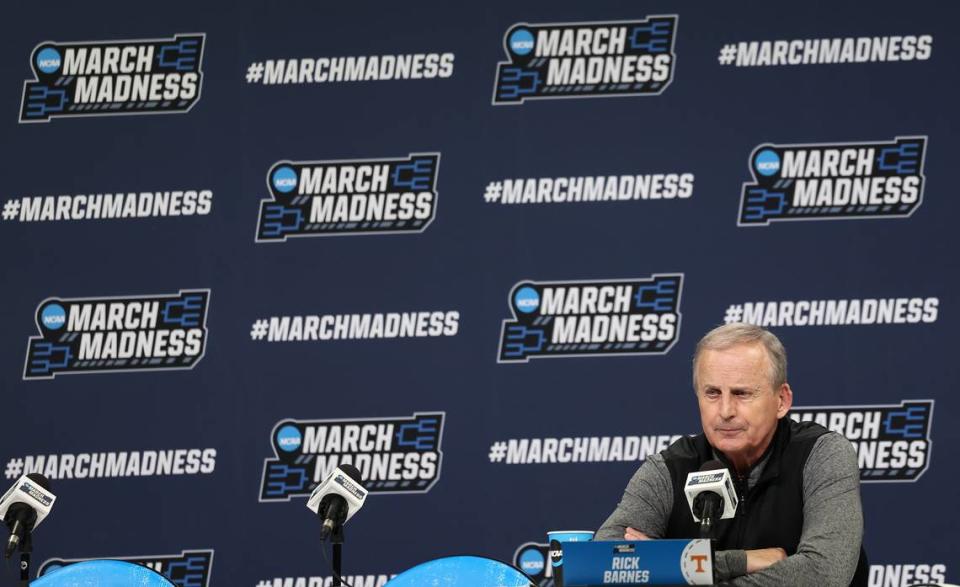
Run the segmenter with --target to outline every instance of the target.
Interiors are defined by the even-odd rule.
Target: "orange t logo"
[[[695,572],[700,573],[706,572],[703,567],[703,562],[706,561],[707,557],[706,555],[691,555],[691,560],[695,561],[697,565]]]

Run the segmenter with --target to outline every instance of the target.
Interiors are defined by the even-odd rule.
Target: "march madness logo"
[[[290,237],[409,233],[423,232],[435,218],[437,201],[437,178],[440,153],[423,153],[396,159],[338,160],[275,163],[267,175],[267,182],[271,197],[261,200],[256,242],[281,242]]]
[[[340,465],[351,464],[361,472],[364,487],[370,494],[423,493],[429,491],[439,478],[442,458],[441,445],[445,412],[414,413],[412,417],[318,420],[284,420],[277,423],[271,434],[271,443],[276,458],[265,459],[259,501],[288,501],[292,497],[306,497]]]
[[[750,158],[750,167],[755,182],[743,183],[738,226],[764,226],[774,221],[882,218],[907,218],[921,205],[924,185],[924,165],[927,136],[897,137],[894,141],[879,142],[821,144],[761,145],[755,148]]]
[[[59,43],[47,41],[36,46],[30,58],[35,80],[25,80],[19,122],[47,122],[54,117],[103,116],[140,114],[181,113],[189,111],[200,98],[202,82],[201,66],[205,34],[178,34],[172,38],[137,40]]]
[[[840,406],[791,408],[790,417],[797,421],[812,421],[844,436],[852,443],[857,452],[862,482],[909,482],[918,480],[929,466],[932,445],[930,434],[935,400],[905,400],[896,405]]]
[[[527,362],[529,358],[554,357],[666,354],[678,339],[681,315],[679,311],[683,274],[656,274],[648,278],[595,281],[541,282],[524,281],[515,285],[509,297],[513,318],[502,322],[498,362]]]
[[[41,577],[68,565],[93,560],[118,560],[140,565],[147,567],[165,577],[177,587],[209,587],[214,550],[186,550],[177,555],[169,555],[126,557],[109,557],[109,559],[48,559],[40,566],[37,576]]]
[[[59,374],[159,370],[192,369],[204,356],[207,334],[206,321],[210,290],[182,290],[177,294],[162,294],[147,296],[90,298],[48,298],[39,304],[36,315],[37,326],[41,336],[29,337],[23,379],[52,378]]]
[[[504,49],[509,60],[498,63],[492,104],[519,104],[532,99],[659,95],[671,84],[675,66],[674,42],[678,20],[677,15],[662,15],[635,21],[619,21],[537,24],[517,23],[504,34]]]

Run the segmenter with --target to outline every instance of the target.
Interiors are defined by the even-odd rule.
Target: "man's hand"
[[[647,535],[640,531],[630,527],[626,527],[624,538],[626,540],[648,540],[650,539]]]
[[[746,550],[747,560],[747,573],[751,573],[760,571],[786,558],[786,552],[781,548],[777,547],[775,548],[769,548],[753,550]]]

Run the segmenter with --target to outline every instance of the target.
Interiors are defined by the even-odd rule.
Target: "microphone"
[[[729,471],[719,460],[711,460],[702,465],[698,472],[692,472],[688,474],[684,490],[694,520],[700,523],[700,538],[710,538],[719,512],[719,519],[729,519],[735,516],[739,500],[733,486],[732,479]]]
[[[38,473],[31,473],[20,478],[0,499],[0,517],[10,530],[10,535],[5,547],[4,558],[9,558],[18,547],[23,548],[24,536],[28,536],[43,520],[49,513],[56,498],[50,491],[50,484],[47,478]]]
[[[343,464],[334,470],[330,476],[313,491],[307,503],[307,507],[323,519],[323,523],[320,540],[324,540],[337,531],[362,507],[367,496],[367,491],[363,488],[361,474],[357,468],[349,464]]]

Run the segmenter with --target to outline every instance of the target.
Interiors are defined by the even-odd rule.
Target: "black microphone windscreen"
[[[699,471],[721,470],[726,468],[726,466],[718,460],[714,459],[706,462],[700,467]]]
[[[362,486],[363,482],[362,477],[360,471],[354,466],[350,464],[342,464],[338,467],[345,473],[353,480]]]
[[[47,491],[51,491],[50,483],[48,479],[43,475],[38,473],[31,473],[26,476]]]

